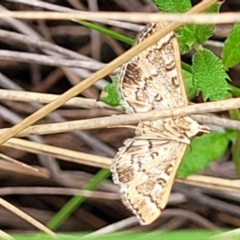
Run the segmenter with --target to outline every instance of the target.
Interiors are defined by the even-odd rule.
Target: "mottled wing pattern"
[[[147,121],[139,123],[135,138],[126,140],[114,159],[111,168],[114,182],[119,185],[123,196],[123,202],[138,218],[141,224],[150,224],[160,215],[168,200],[176,172],[187,145],[190,143],[190,138],[206,128],[199,127],[198,123],[189,117],[175,118],[162,119],[155,121]],[[118,84],[118,92],[123,105],[128,113],[145,112],[158,109],[171,108],[184,105],[188,103],[182,78],[179,52],[178,45],[173,33],[170,33],[145,50],[133,58],[128,62],[122,66],[120,77]],[[158,23],[154,23],[147,26],[138,36],[135,45],[152,34],[164,27],[164,24]]]
[[[139,54],[134,57],[128,62],[122,66],[121,72],[118,85],[118,90],[122,104],[125,107],[126,111],[131,113],[136,112],[147,112],[155,109],[170,108],[183,105],[187,105],[188,102],[183,84],[181,72],[180,58],[177,41],[174,36],[174,32],[171,32],[154,44]],[[165,24],[157,23],[152,23],[145,28],[137,37],[135,44],[137,44],[144,39],[163,28]]]
[[[114,183],[121,183],[121,191],[123,195],[123,201],[128,208],[137,216],[142,225],[148,224],[154,221],[161,213],[162,209],[166,206],[178,166],[180,163],[179,158],[183,156],[186,146],[187,145],[176,141],[155,140],[133,139],[127,139],[124,143],[124,147],[121,147],[116,157],[117,161],[113,164],[112,169],[113,173],[118,173],[113,175]]]

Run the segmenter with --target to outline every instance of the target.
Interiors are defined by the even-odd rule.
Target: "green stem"
[[[49,222],[46,226],[52,230],[54,230],[64,222],[80,205],[84,202],[86,198],[82,196],[74,196],[69,200]],[[84,188],[84,189],[89,190],[93,190],[100,182],[108,177],[109,177],[110,174],[109,170],[105,169],[101,169],[91,180],[89,183],[88,182]]]
[[[184,62],[181,62],[181,68],[186,71],[190,73],[192,73],[192,66]]]
[[[204,47],[200,44],[195,44],[194,47],[195,51],[198,52],[203,51]]]
[[[79,23],[88,28],[93,29],[97,31],[106,35],[110,36],[115,39],[131,45],[133,45],[134,41],[134,40],[123,35],[110,30],[106,28],[96,24],[91,23],[86,21],[82,21],[74,20],[74,21]]]
[[[231,85],[232,84],[228,84],[229,89],[230,87],[230,92],[233,96],[234,97],[240,97],[240,89],[236,87]]]

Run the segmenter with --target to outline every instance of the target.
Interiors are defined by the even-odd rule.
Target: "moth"
[[[192,138],[200,132],[208,132],[209,128],[198,123],[189,116],[183,117],[169,118],[152,121],[144,121],[139,123],[135,132],[135,138],[124,140],[124,146],[120,148],[113,161],[111,168],[114,183],[120,186],[123,202],[137,217],[142,225],[150,224],[159,217],[166,205],[170,194],[176,173],[187,146],[190,143]],[[141,113],[153,110],[158,110],[188,105],[188,101],[185,90],[181,72],[181,66],[179,49],[178,44],[173,32],[171,32],[154,44],[134,57],[122,66],[118,83],[118,91],[121,102],[127,113]],[[151,23],[144,28],[136,37],[135,44],[137,44],[164,27],[167,23]]]

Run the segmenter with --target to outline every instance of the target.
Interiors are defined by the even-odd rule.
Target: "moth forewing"
[[[173,45],[174,55],[176,63],[177,74],[177,78],[179,82],[181,91],[182,93],[182,100],[184,104],[184,105],[188,105],[188,98],[186,92],[186,91],[182,74],[181,62],[181,58],[180,54],[179,45],[177,39],[175,38],[177,37],[173,38]]]
[[[163,193],[161,201],[161,209],[164,209],[166,206],[168,202],[168,201],[172,188],[177,171],[181,163],[181,161],[183,157],[187,147],[187,145],[183,143],[179,143],[179,146],[177,150],[178,157],[177,157],[175,162],[173,166],[172,165],[172,170],[173,171],[169,172],[169,180],[167,185],[168,185]]]

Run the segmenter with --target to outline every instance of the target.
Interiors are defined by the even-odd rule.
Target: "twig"
[[[33,92],[20,91],[8,90],[0,89],[0,99],[5,100],[19,101],[23,102],[27,102],[34,103],[32,102],[44,103],[48,103],[56,99],[58,95]],[[93,99],[89,99],[78,97],[71,99],[62,106],[89,108],[87,109],[98,108],[102,108],[114,110],[121,112],[123,111],[121,107],[113,107],[108,105],[104,103]],[[213,116],[196,115],[191,116],[196,120],[203,123],[210,124],[218,126],[232,128],[230,129],[240,130],[240,122],[228,119],[221,118]],[[88,123],[84,123],[85,127],[81,128],[82,123],[81,120],[75,122],[76,124],[76,128],[68,128],[70,126],[68,122],[64,122],[60,129],[65,129],[69,131],[84,129],[88,129]],[[105,127],[97,124],[94,128],[100,128]],[[50,127],[55,129],[56,134],[58,128],[56,124],[56,127]],[[115,122],[116,125],[124,124],[121,122]],[[29,134],[36,134],[36,133],[29,130]],[[40,130],[38,134],[42,134]],[[167,117],[172,117],[172,114]],[[104,126],[109,128],[109,125]],[[130,118],[131,120],[131,115],[128,115]],[[45,125],[45,130],[47,127]],[[151,117],[148,119],[151,120]],[[173,108],[173,112],[175,111]],[[74,126],[71,124],[72,127]],[[92,123],[91,126],[92,129]]]
[[[39,48],[41,51],[45,50],[49,50],[56,53],[63,55],[62,58],[66,57],[74,59],[89,61],[96,63],[100,62],[96,60],[81,54],[77,52],[75,52],[65,48],[49,42],[39,39],[39,37],[33,36],[27,36],[23,34],[12,32],[5,30],[0,29],[0,35],[1,41],[4,41],[8,43],[11,42],[21,44],[25,44],[26,46],[30,46],[35,48]]]
[[[25,151],[37,154],[44,155],[57,158],[61,160],[72,162],[79,164],[83,164],[85,165],[97,167],[109,169],[112,160],[111,158],[103,157],[95,155],[79,152],[62,148],[48,145],[40,143],[32,142],[25,140],[13,138],[10,139],[2,145],[16,149]]]
[[[119,200],[121,197],[120,193],[115,193],[99,191],[94,191],[75,189],[71,188],[49,187],[4,187],[0,188],[0,195],[2,196],[19,194],[24,195],[75,195],[81,195],[88,198],[105,199],[115,200]]]
[[[240,130],[240,121],[232,120],[219,117],[212,115],[206,114],[208,115],[191,115],[191,117],[197,121],[202,123],[211,125],[211,130],[215,131],[219,131],[220,129],[223,133],[224,130],[216,127],[217,126],[224,128],[230,128],[236,130]]]
[[[5,232],[1,230],[0,231],[0,236],[2,239],[9,240],[15,240],[15,238],[14,238]]]
[[[214,224],[205,218],[204,218],[198,214],[195,213],[188,210],[178,209],[167,209],[163,211],[162,216],[163,217],[173,217],[179,216],[183,218],[189,219],[191,222],[195,222],[196,223],[202,227],[209,229],[218,229],[218,227]],[[160,229],[164,229],[166,228],[162,228]]]
[[[58,5],[37,0],[32,1],[26,0],[4,0],[10,2],[15,2],[32,6],[53,11],[77,13],[82,12],[70,8],[64,7]],[[101,19],[95,19],[95,22],[103,23],[104,24],[118,27],[126,29],[133,31],[139,32],[143,27],[143,26],[138,25],[126,22],[122,22],[113,20]],[[74,4],[76,5],[75,1]],[[72,0],[74,1],[76,0]]]
[[[212,189],[220,190],[224,191],[239,192],[240,188],[240,180],[235,180],[219,178],[212,177],[208,176],[198,175],[191,175],[184,179],[182,178],[177,178],[176,181],[180,183],[188,184],[189,185],[207,188]]]
[[[238,217],[240,216],[240,207],[231,203],[227,203],[221,200],[216,199],[206,195],[202,193],[197,189],[191,188],[184,186],[182,186],[181,189],[178,189],[179,192],[183,193],[190,199],[192,199],[204,205],[204,206],[208,206],[218,210],[222,212],[225,212]]]
[[[132,226],[139,225],[139,220],[134,216],[133,216],[126,219],[120,221],[116,223],[109,225],[98,230],[83,237],[83,239],[88,239],[90,237],[97,236],[114,232],[125,229],[127,226],[128,228]]]
[[[24,102],[30,102],[30,103],[34,102],[43,103],[43,104],[48,103],[54,100],[60,96],[58,95],[33,92],[21,91],[8,90],[0,89],[0,99],[3,100],[19,101]],[[73,107],[78,108],[85,108],[89,109],[96,108],[102,108],[121,111],[123,109],[120,107],[113,107],[102,102],[87,98],[75,97],[66,102],[63,106]]]
[[[4,199],[0,198],[0,205],[12,212],[16,215],[28,222],[34,226],[38,229],[44,232],[50,236],[52,237],[56,237],[57,235],[42,224],[30,216],[6,201]]]
[[[126,114],[114,116],[106,117],[95,118],[90,120],[88,119],[58,123],[31,126],[25,129],[21,132],[16,134],[16,136],[27,136],[31,134],[38,135],[51,134],[70,131],[91,129],[111,127],[122,125],[127,125],[137,123],[141,121],[149,121],[167,118],[172,117],[170,118],[188,115],[192,115],[197,113],[216,112],[231,109],[240,108],[240,102],[239,97],[235,99],[231,99],[215,102],[202,103],[193,105],[180,107],[172,109],[164,109],[160,111],[155,110],[145,113]],[[224,123],[225,127],[229,123],[228,127],[232,127],[234,129],[240,129],[240,122],[232,120],[218,119],[214,118],[216,124]],[[1,129],[0,131],[1,137],[8,131],[12,129]]]
[[[38,169],[24,163],[20,161],[18,161],[12,158],[1,153],[0,154],[0,160],[2,160],[10,162],[15,164],[23,168],[25,168],[31,171],[35,171],[37,172],[39,171]]]
[[[178,23],[209,24],[216,24],[231,23],[240,22],[240,13],[213,13],[191,14],[186,15],[179,13],[145,13],[133,12],[129,13],[123,12],[116,12],[112,13],[108,12],[89,12],[79,11],[75,13],[69,13],[47,12],[32,12],[30,11],[18,12],[11,11],[9,12],[0,13],[0,18],[11,17],[21,19],[36,19],[59,20],[89,20],[93,21],[106,20],[106,19],[111,20],[126,21],[126,19],[130,22],[138,22],[145,23],[163,21]]]
[[[98,70],[105,66],[105,64],[101,63],[97,63],[93,61],[80,60],[61,58],[53,56],[46,56],[42,54],[32,53],[26,53],[14,51],[6,50],[0,50],[0,59],[5,59],[15,61],[19,61],[23,62],[28,63],[42,64],[50,66],[68,67],[72,67],[88,69],[93,71]]]

